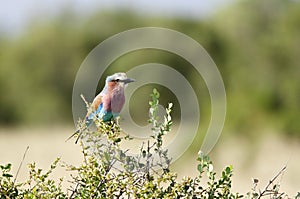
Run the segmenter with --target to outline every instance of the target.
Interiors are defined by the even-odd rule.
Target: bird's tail
[[[85,130],[91,125],[92,121],[91,119],[86,118],[85,125],[83,128],[83,129],[78,128],[71,136],[67,138],[65,142],[66,142],[72,138],[76,135],[78,135],[75,142],[76,145],[78,141],[81,136],[82,132]]]
[[[80,129],[77,130],[69,137],[64,141],[66,142],[72,138],[76,135],[78,135],[77,139],[76,139],[75,143],[76,145],[78,141],[81,133],[80,134]]]

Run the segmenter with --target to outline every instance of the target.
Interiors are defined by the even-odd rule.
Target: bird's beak
[[[124,82],[126,84],[136,81],[134,79],[128,78],[121,81]]]

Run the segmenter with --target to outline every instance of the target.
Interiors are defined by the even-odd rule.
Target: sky
[[[81,15],[86,15],[97,10],[117,10],[123,8],[132,10],[136,12],[146,14],[144,15],[166,16],[170,17],[175,16],[179,17],[202,18],[212,14],[221,8],[228,5],[235,0],[190,0],[186,1],[180,0],[165,0],[161,1],[157,0],[152,1],[146,0],[68,0],[15,0],[5,1],[1,2],[0,15],[0,33],[17,33],[26,27],[26,25],[36,18],[40,20],[46,19],[59,13],[62,9],[69,8],[73,9],[77,13]]]

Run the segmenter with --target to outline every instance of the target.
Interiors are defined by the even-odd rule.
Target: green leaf
[[[6,177],[10,178],[14,176],[13,175],[6,173],[5,173],[1,176]]]
[[[229,166],[225,168],[226,173],[227,175],[231,173],[232,171],[232,166]]]
[[[201,151],[198,152],[198,157],[201,159],[205,158],[204,157],[204,153]]]
[[[197,168],[200,173],[204,172],[203,171],[203,168],[201,164],[200,165],[199,163]]]
[[[210,164],[208,166],[208,171],[211,172],[213,171],[213,166],[214,165]]]
[[[9,163],[5,165],[6,166],[0,165],[0,167],[3,171],[4,170],[10,170],[12,165],[10,164],[12,163]]]
[[[146,151],[144,149],[142,152],[142,157],[145,158],[146,156]]]
[[[104,152],[104,157],[107,162],[111,161],[110,160],[110,157],[108,153],[106,152]]]
[[[141,168],[145,166],[145,164],[141,163],[139,163],[139,167]]]

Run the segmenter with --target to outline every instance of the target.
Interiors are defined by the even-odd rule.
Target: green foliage
[[[11,169],[11,163],[4,166],[0,164],[0,172],[3,174],[0,177],[0,198],[3,199],[51,199],[55,198],[60,199],[67,198],[67,196],[62,190],[61,181],[62,183],[63,179],[59,179],[59,183],[57,186],[54,180],[49,179],[49,175],[55,170],[59,161],[59,157],[50,167],[50,169],[45,173],[43,173],[42,169],[37,169],[35,163],[30,164],[28,165],[29,169],[29,178],[26,182],[20,183],[15,183],[15,179],[13,180],[13,176],[9,173]]]
[[[179,180],[176,173],[170,171],[170,164],[171,160],[168,156],[168,151],[163,149],[162,145],[164,135],[169,132],[172,123],[171,114],[172,103],[168,105],[163,122],[160,122],[158,115],[159,94],[155,88],[151,95],[152,99],[150,102],[150,116],[149,123],[152,124],[152,135],[149,141],[141,146],[138,154],[130,154],[128,150],[124,149],[120,146],[123,141],[131,141],[130,136],[124,134],[116,121],[105,123],[95,118],[96,131],[91,131],[83,124],[78,124],[81,127],[79,137],[82,148],[82,152],[84,159],[83,163],[79,166],[69,165],[65,163],[61,165],[72,173],[71,187],[65,193],[62,188],[62,177],[57,183],[49,177],[57,167],[60,159],[55,160],[48,171],[44,172],[41,169],[37,168],[35,163],[29,164],[29,179],[22,183],[15,184],[13,177],[10,173],[11,167],[11,163],[4,166],[0,165],[1,176],[0,177],[0,199],[24,199],[62,199],[69,198],[73,199],[90,198],[146,198],[163,198],[167,199],[172,198],[201,198],[211,199],[215,198],[234,199],[245,197],[256,199],[264,197],[282,198],[283,194],[279,192],[279,187],[276,183],[273,188],[269,188],[270,186],[281,173],[274,177],[264,191],[259,191],[254,187],[248,194],[244,196],[237,193],[232,193],[231,188],[233,171],[232,166],[228,166],[222,171],[219,177],[214,170],[213,163],[208,156],[199,151],[197,161],[199,174],[196,178],[188,177]],[[294,198],[300,198],[299,195]]]
[[[198,184],[199,188],[202,198],[241,198],[242,196],[243,195],[235,194],[231,193],[230,188],[231,190],[231,178],[233,174],[233,170],[231,165],[227,167],[222,171],[221,176],[218,180],[216,177],[216,172],[214,171],[213,164],[209,157],[210,156],[204,155],[200,150],[199,155],[197,160],[199,161],[198,167],[197,167],[200,174],[198,178],[194,179]],[[201,186],[200,182],[204,173],[206,173],[208,178],[207,186],[206,188]]]
[[[28,187],[23,190],[21,196],[26,199],[44,198],[47,199],[54,198],[61,199],[66,198],[66,194],[63,192],[61,184],[64,178],[60,178],[59,181],[58,185],[56,185],[55,181],[51,179],[49,179],[49,175],[55,170],[60,159],[58,157],[52,164],[47,172],[43,173],[42,169],[38,168],[36,168],[36,164],[34,163],[28,165],[29,169],[29,179],[21,186]]]
[[[18,188],[19,186],[14,183],[12,179],[13,175],[11,173],[10,175],[11,166],[13,166],[9,163],[5,165],[0,165],[0,186],[0,198],[3,199],[14,198],[19,195]]]

